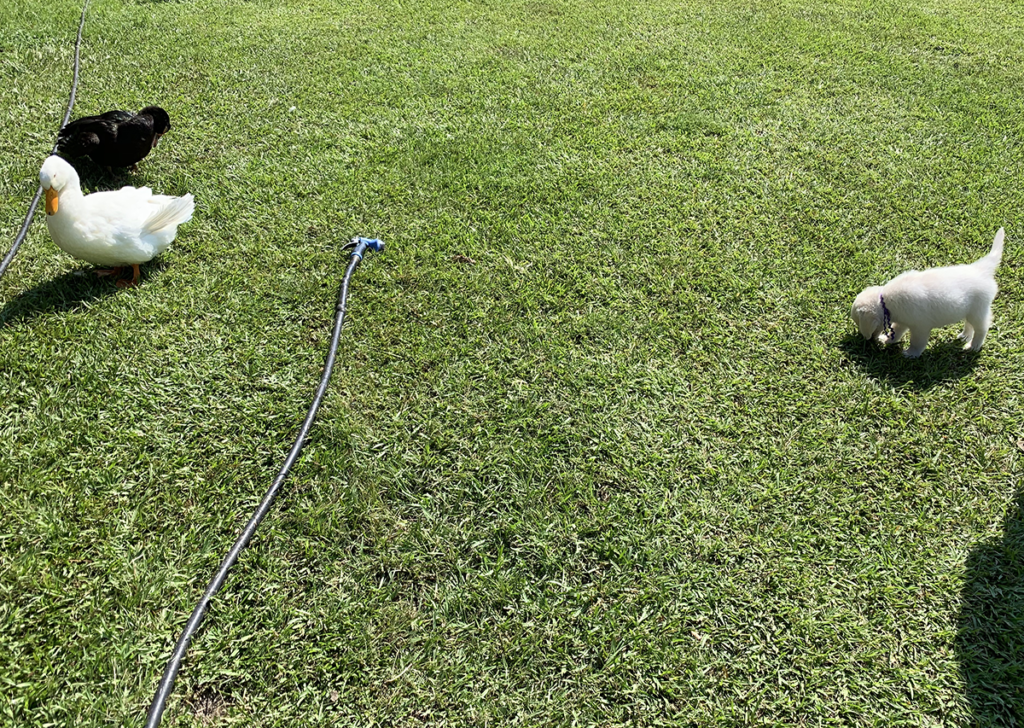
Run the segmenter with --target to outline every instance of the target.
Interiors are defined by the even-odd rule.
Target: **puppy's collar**
[[[891,314],[884,301],[884,296],[880,294],[880,301],[883,312],[883,333],[884,333],[891,338],[894,334],[894,332],[891,321]]]

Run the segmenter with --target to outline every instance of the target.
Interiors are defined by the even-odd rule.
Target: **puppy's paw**
[[[923,350],[915,350],[909,348],[903,351],[903,357],[915,359],[919,357],[923,352]]]

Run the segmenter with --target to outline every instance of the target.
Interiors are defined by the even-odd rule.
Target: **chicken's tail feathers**
[[[143,226],[143,234],[151,234],[173,228],[192,219],[194,208],[194,197],[190,194],[186,194],[180,197],[173,197],[148,219]]]
[[[984,269],[990,275],[994,274],[1001,260],[1003,250],[1005,233],[1003,228],[1001,227],[996,234],[990,252],[986,255],[974,264]]]

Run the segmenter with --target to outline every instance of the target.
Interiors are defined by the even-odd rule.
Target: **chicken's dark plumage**
[[[171,128],[169,117],[166,111],[157,106],[148,106],[136,114],[128,111],[113,110],[97,116],[83,117],[70,122],[58,132],[58,150],[69,157],[88,156],[97,164],[107,167],[127,167],[132,168],[156,146],[161,136]]]

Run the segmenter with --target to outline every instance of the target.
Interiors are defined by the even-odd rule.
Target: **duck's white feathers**
[[[82,195],[77,175],[67,163],[60,160],[71,172],[58,192],[58,208],[55,214],[46,216],[47,227],[55,243],[68,254],[95,265],[114,266],[145,263],[165,251],[175,237],[177,226],[190,220],[194,209],[194,201],[191,193],[178,197],[154,195],[149,187],[138,188],[127,186],[118,190]]]

